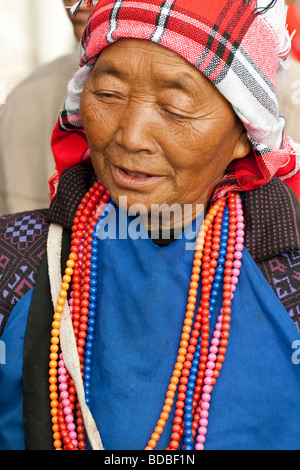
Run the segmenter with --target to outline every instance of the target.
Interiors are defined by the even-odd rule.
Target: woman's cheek
[[[101,129],[101,133],[109,132],[114,125],[115,119],[114,121],[113,115],[107,107],[102,105],[93,94],[87,91],[88,92],[83,92],[80,105],[80,109],[81,119],[89,140],[93,141],[91,140],[99,135],[99,129]]]
[[[94,103],[94,100],[90,100],[87,102],[83,101],[83,102],[80,108],[81,117],[83,124],[84,128],[89,130],[96,126],[97,126],[102,123],[103,119],[103,114],[100,110],[98,106]]]

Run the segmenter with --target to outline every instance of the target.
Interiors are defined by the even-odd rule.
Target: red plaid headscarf
[[[68,85],[68,97],[53,133],[52,146],[56,164],[57,174],[49,181],[52,197],[54,192],[54,184],[65,169],[90,158],[89,148],[79,113],[80,96],[92,68],[102,50],[120,38],[132,38],[150,40],[176,52],[190,62],[212,82],[231,104],[246,128],[252,147],[250,154],[242,159],[235,161],[228,167],[223,189],[251,190],[269,181],[275,174],[285,180],[297,192],[299,188],[298,158],[300,153],[300,146],[292,142],[284,131],[285,119],[279,114],[277,99],[277,76],[284,63],[290,48],[290,38],[285,27],[286,7],[283,0],[278,0],[273,7],[262,11],[272,0],[99,0],[90,17],[81,41],[81,57],[79,69]],[[78,3],[88,4],[89,0]]]

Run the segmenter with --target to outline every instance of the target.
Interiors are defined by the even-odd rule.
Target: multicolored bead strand
[[[83,420],[73,381],[70,377],[65,381],[65,367],[58,367],[59,339],[59,329],[62,314],[72,279],[72,285],[71,306],[73,326],[78,348],[78,352],[83,374],[84,350],[89,310],[90,271],[89,266],[91,235],[98,218],[97,208],[106,204],[110,198],[104,186],[98,181],[88,192],[83,199],[77,210],[72,230],[71,252],[67,264],[52,323],[49,371],[49,379],[50,401],[53,429],[54,448],[58,450],[73,450],[74,444],[83,451],[86,447]],[[70,407],[63,407],[61,396],[58,400],[58,392],[62,392],[69,390]],[[77,427],[76,432],[77,439],[72,439],[76,434],[72,434],[70,439],[69,432],[74,433],[75,431],[70,415],[70,411],[75,414]],[[62,356],[60,358],[60,366],[64,366]]]
[[[207,425],[207,417],[209,416],[204,413],[195,416],[195,407],[199,407],[200,392],[207,392],[207,386],[211,386],[214,379],[210,377],[202,378],[202,370],[198,371],[200,363],[201,352],[202,358],[207,356],[207,360],[212,360],[217,351],[214,338],[208,351],[209,342],[207,338],[207,333],[200,335],[201,342],[197,343],[187,386],[189,395],[193,396],[194,408],[191,413],[187,410],[184,416],[184,450],[193,450],[193,439],[196,434],[195,428],[198,429],[199,420],[201,426]],[[221,232],[219,220],[214,224],[214,228],[212,242],[212,250],[210,253],[210,263],[203,264],[202,269],[207,268],[212,276],[214,276],[211,290],[205,297],[205,292],[201,296],[206,298],[205,302],[210,302],[208,319],[210,319],[214,310],[217,296],[220,289],[225,260],[223,255],[227,252],[219,246],[224,240],[227,244],[228,228],[225,226],[228,219],[228,210],[223,207],[219,212],[215,220],[223,216]],[[195,320],[201,322],[201,308],[198,308],[198,314]],[[201,376],[197,378],[197,373]],[[195,393],[192,395],[192,390]]]
[[[216,282],[212,284],[212,290],[208,287],[208,283],[213,281],[216,270],[217,261],[221,252],[219,244],[221,233],[221,225],[224,209],[224,205],[222,205],[216,216],[214,223],[214,229],[210,228],[206,235],[202,261],[202,292],[201,305],[195,318],[194,328],[189,343],[186,365],[182,372],[182,376],[180,380],[179,392],[176,407],[172,438],[168,449],[178,449],[182,435],[184,438],[184,450],[192,450],[192,445],[200,417],[195,412],[198,406],[201,394],[203,383],[202,373],[201,369],[207,360],[209,341],[209,327],[208,322],[214,307],[209,306],[210,297],[216,296],[221,284]],[[204,330],[201,333],[201,321],[204,311],[207,319]],[[180,423],[182,428],[179,434],[178,426]],[[220,274],[218,274],[219,280],[221,280]],[[198,373],[198,366],[200,369]]]
[[[233,297],[233,293],[238,280],[239,271],[234,268],[236,271],[232,269],[234,265],[233,259],[236,258],[240,262],[242,256],[243,244],[243,215],[240,197],[237,195],[235,201],[232,196],[229,199],[229,231],[227,245],[227,249],[224,273],[223,299],[223,306],[216,325],[212,341],[214,352],[213,357],[208,357],[209,361],[205,372],[205,379],[206,387],[203,391],[200,415],[202,414],[202,419],[198,430],[197,443],[194,450],[203,450],[207,431],[209,403],[211,399],[211,393],[213,389],[212,375],[217,378],[224,362],[228,342],[231,318],[231,305]],[[237,236],[237,217],[239,217],[239,228],[241,231]]]
[[[222,240],[223,246],[219,245],[219,239],[214,238],[211,244],[211,228],[207,229],[205,245],[202,249],[202,281],[202,296],[191,339],[199,337],[199,330],[202,330],[198,378],[203,377],[201,398],[199,410],[199,423],[196,450],[203,450],[208,422],[208,412],[210,405],[211,393],[223,364],[229,337],[231,305],[235,285],[238,280],[237,276],[232,276],[233,258],[237,257],[240,262],[242,248],[243,234],[239,233],[240,237],[236,245],[236,214],[239,210],[239,217],[242,217],[242,208],[239,196],[232,195],[228,197],[229,223],[224,221],[224,227],[228,225],[228,238],[226,244],[227,248],[224,252],[224,240]],[[195,408],[195,398],[198,399],[201,386],[200,381],[192,399],[193,382],[195,379],[194,374],[189,372],[196,372],[195,368],[191,370],[192,364],[188,361],[183,361],[186,367],[182,371],[180,380],[179,393],[177,399],[174,424],[171,443],[167,449],[174,449],[178,448],[181,437],[185,435],[185,449],[190,450],[193,438],[195,425],[197,420],[192,421],[192,426],[190,420]],[[225,255],[224,265],[223,305],[214,332],[211,346],[208,351],[209,325],[210,313],[211,309],[209,304],[210,294],[212,287],[212,271],[220,254]],[[220,223],[220,213],[215,219],[216,225]],[[153,444],[153,440],[148,442],[147,450]],[[188,427],[182,417],[188,417]],[[186,353],[185,359],[192,359],[191,351],[189,357]],[[208,271],[210,259],[213,263]],[[188,397],[184,394],[187,390],[190,392]],[[243,229],[241,219],[239,228]],[[221,265],[217,274],[220,275],[220,269],[223,270]],[[192,377],[192,381],[187,379],[187,377]],[[222,226],[217,225],[218,230]],[[236,270],[235,274],[240,274]]]
[[[98,218],[91,236],[92,238],[89,251],[90,253],[90,283],[89,312],[87,325],[88,325],[87,331],[84,360],[84,386],[86,402],[88,406],[90,405],[91,383],[91,377],[93,358],[93,348],[95,336],[95,331],[97,303],[98,267],[98,259],[99,255],[98,251],[100,242],[97,233],[103,217],[107,215],[108,207],[110,205],[114,206],[115,205],[109,200],[106,205],[106,210],[101,209],[97,211]]]
[[[148,443],[145,450],[153,450],[156,446],[168,419],[174,400],[175,394],[179,380],[182,375],[182,371],[185,367],[188,344],[191,334],[196,301],[200,270],[204,253],[204,249],[205,239],[215,217],[217,213],[224,201],[220,200],[209,210],[201,227],[197,238],[196,243],[190,286],[190,289],[194,295],[189,295],[186,312],[177,359],[167,392],[165,402],[160,417]],[[177,417],[182,418],[184,403],[182,399],[177,402]],[[162,432],[157,432],[158,430]]]

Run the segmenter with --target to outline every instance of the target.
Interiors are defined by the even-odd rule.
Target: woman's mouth
[[[148,186],[158,181],[164,177],[157,175],[152,175],[145,172],[129,170],[124,168],[118,167],[112,164],[111,165],[111,169],[112,175],[115,181],[119,186],[126,187],[129,189],[140,189],[144,187]]]

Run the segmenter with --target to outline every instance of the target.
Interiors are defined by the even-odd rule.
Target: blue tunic
[[[170,378],[176,361],[187,299],[194,252],[186,249],[188,233],[166,247],[157,247],[147,235],[136,240],[129,238],[118,240],[105,239],[100,242],[99,285],[100,297],[94,351],[91,409],[101,434],[106,450],[144,449],[161,412]],[[293,359],[293,342],[300,340],[297,328],[248,253],[245,248],[239,283],[233,300],[231,329],[225,362],[212,394],[207,437],[205,449],[300,449],[300,365]],[[32,295],[31,290],[13,309],[1,340],[6,344],[6,365],[0,365],[0,449],[24,449],[22,381],[23,350],[27,319]],[[156,449],[163,449],[169,444],[172,424],[170,419]],[[212,323],[216,319],[222,300],[220,293]]]

